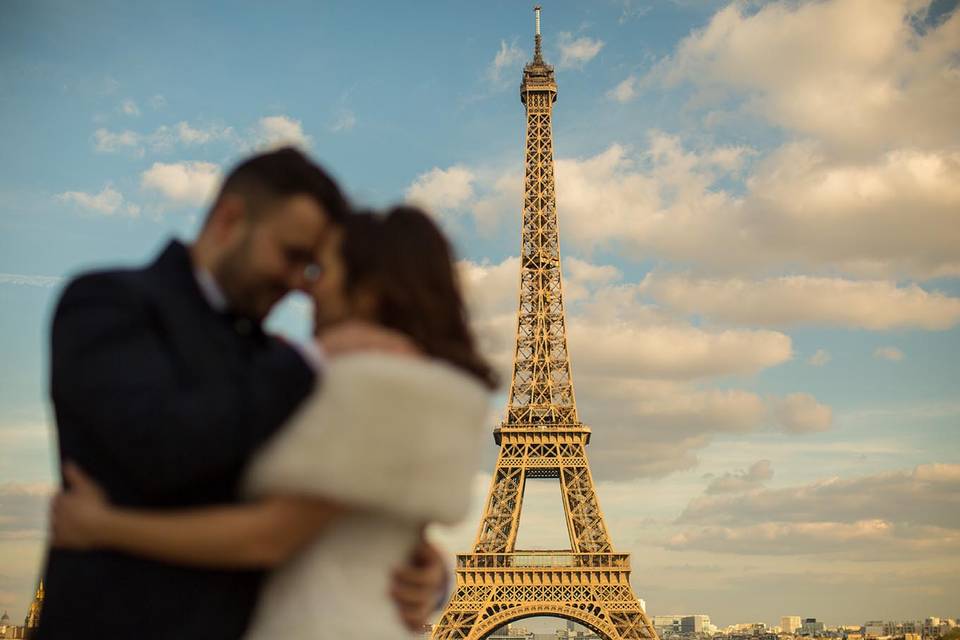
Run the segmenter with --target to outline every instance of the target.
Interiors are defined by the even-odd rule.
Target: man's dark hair
[[[322,206],[332,221],[339,224],[343,223],[349,211],[349,205],[335,181],[322,169],[301,152],[291,147],[285,147],[277,150],[252,156],[234,167],[225,179],[217,198],[217,202],[225,195],[234,194],[243,198],[247,205],[249,215],[256,216],[275,200],[300,195],[310,196]]]

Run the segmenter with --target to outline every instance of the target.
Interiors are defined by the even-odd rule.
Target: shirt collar
[[[226,312],[228,303],[225,295],[213,276],[207,269],[197,266],[194,270],[194,275],[202,295],[212,309],[218,312]]]

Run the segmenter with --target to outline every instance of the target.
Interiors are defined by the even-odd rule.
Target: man
[[[356,349],[405,350],[404,340],[386,331],[357,323],[326,334],[323,344],[292,345],[265,335],[260,325],[273,306],[292,289],[305,289],[315,253],[349,211],[337,186],[323,171],[294,149],[283,149],[245,160],[227,177],[195,243],[190,248],[172,241],[154,263],[142,269],[86,274],[73,281],[65,290],[54,317],[52,335],[51,394],[56,414],[61,462],[71,460],[94,475],[116,503],[132,506],[177,508],[235,502],[239,480],[250,455],[285,421],[322,375],[324,358]],[[202,570],[173,566],[111,552],[81,552],[51,549],[45,572],[46,599],[38,639],[81,637],[236,639],[243,635],[263,574],[259,571]],[[424,541],[409,566],[399,570],[392,589],[401,618],[413,629],[421,626],[439,596],[444,571],[437,552]],[[282,563],[320,532],[336,511],[318,500],[292,498],[275,510],[264,565]]]

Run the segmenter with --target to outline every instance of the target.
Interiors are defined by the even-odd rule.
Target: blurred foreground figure
[[[322,170],[294,149],[284,149],[245,160],[228,175],[195,243],[189,247],[173,240],[152,264],[142,269],[93,273],[76,278],[65,290],[52,323],[51,393],[56,415],[60,457],[68,477],[87,488],[81,468],[103,487],[101,497],[131,509],[208,509],[216,512],[215,528],[224,535],[205,549],[184,549],[165,563],[91,545],[51,549],[45,570],[46,600],[37,639],[78,638],[86,628],[99,637],[237,639],[245,633],[266,568],[279,565],[305,546],[343,510],[323,498],[282,496],[258,501],[255,515],[238,500],[239,485],[250,456],[270,438],[314,388],[316,376],[324,377],[325,358],[357,350],[405,350],[405,341],[393,332],[366,325],[343,325],[326,334],[327,357],[319,344],[291,345],[266,335],[260,325],[275,303],[293,289],[307,289],[317,253],[336,237],[349,209],[338,187]],[[421,540],[415,559],[408,560],[405,576],[418,582],[418,590],[395,581],[399,616],[409,625],[421,624],[439,596],[443,570],[435,550]]]
[[[111,505],[97,484],[72,465],[66,471],[72,488],[55,499],[53,514],[55,544],[86,548],[112,548],[165,560],[198,564],[257,561],[264,545],[251,535],[268,516],[262,505],[281,496],[312,496],[342,504],[345,510],[299,554],[269,574],[247,640],[311,640],[352,637],[398,640],[412,637],[391,602],[391,573],[411,557],[415,564],[426,560],[417,549],[423,527],[435,521],[453,525],[465,515],[488,413],[488,391],[493,385],[490,368],[475,350],[447,241],[424,212],[400,206],[385,216],[355,213],[345,223],[341,242],[327,244],[320,255],[321,273],[312,290],[317,306],[316,324],[321,331],[356,320],[395,331],[409,340],[416,357],[372,352],[339,357],[326,368],[324,383],[254,459],[245,477],[245,493],[255,499],[249,505],[233,507],[233,524],[225,522],[222,508],[147,511]],[[405,603],[409,596],[394,590],[393,597]],[[421,583],[415,575],[399,583]]]

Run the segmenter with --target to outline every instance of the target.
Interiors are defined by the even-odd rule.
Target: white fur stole
[[[459,369],[437,360],[371,353],[363,353],[332,359],[315,391],[280,431],[255,457],[245,479],[246,492],[251,495],[280,494],[306,494],[329,498],[350,506],[383,511],[415,520],[453,523],[465,516],[470,500],[471,480],[478,466],[480,439],[488,430],[489,393],[478,380]]]

